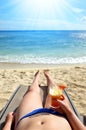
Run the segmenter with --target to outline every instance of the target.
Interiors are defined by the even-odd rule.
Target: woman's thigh
[[[42,104],[41,98],[39,93],[33,91],[29,91],[23,98],[15,114],[15,126],[16,124],[19,120],[21,117],[30,112],[38,108],[42,108],[43,107]]]

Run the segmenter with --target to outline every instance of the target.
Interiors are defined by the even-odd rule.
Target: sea
[[[86,31],[80,30],[30,30],[28,31],[0,31],[0,62],[15,63],[25,64],[29,63],[40,64],[67,64],[86,63]]]

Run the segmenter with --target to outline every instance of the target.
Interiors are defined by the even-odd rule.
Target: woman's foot
[[[35,74],[35,76],[32,84],[29,90],[32,90],[36,92],[40,92],[39,85],[39,78],[40,74],[39,69]]]
[[[44,70],[44,74],[46,78],[47,82],[47,86],[49,87],[50,86],[55,86],[55,84],[53,80],[52,79],[49,74],[49,70]]]
[[[39,70],[35,73],[35,77],[33,82],[40,84],[39,83],[39,78],[40,74]]]
[[[35,77],[39,77],[40,71],[39,70],[35,73]]]

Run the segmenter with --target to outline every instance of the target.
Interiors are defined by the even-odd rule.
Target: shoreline
[[[71,64],[46,64],[38,63],[40,64],[36,63],[38,64],[32,63],[28,63],[24,64],[20,63],[16,63],[4,62],[0,62],[0,69],[22,69],[20,68],[25,69],[29,69],[40,68],[44,69],[42,68],[51,68],[49,69],[54,68],[60,67],[59,68],[64,66],[65,67],[72,67],[77,66],[82,67],[86,66],[86,64],[85,63],[81,64],[83,63],[77,64],[79,63]]]
[[[0,110],[4,107],[6,103],[9,99],[10,97],[13,93],[16,88],[21,84],[27,86],[31,84],[33,80],[35,72],[39,69],[40,71],[40,77],[41,85],[46,85],[46,80],[44,76],[43,71],[44,69],[48,69],[50,70],[49,72],[52,77],[56,83],[61,83],[66,85],[67,87],[67,91],[73,102],[80,114],[86,115],[86,80],[86,64],[55,64],[57,65],[49,64],[28,64],[10,63],[0,63]]]

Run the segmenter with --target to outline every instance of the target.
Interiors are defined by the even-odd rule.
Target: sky
[[[0,0],[0,30],[86,30],[86,0]]]

